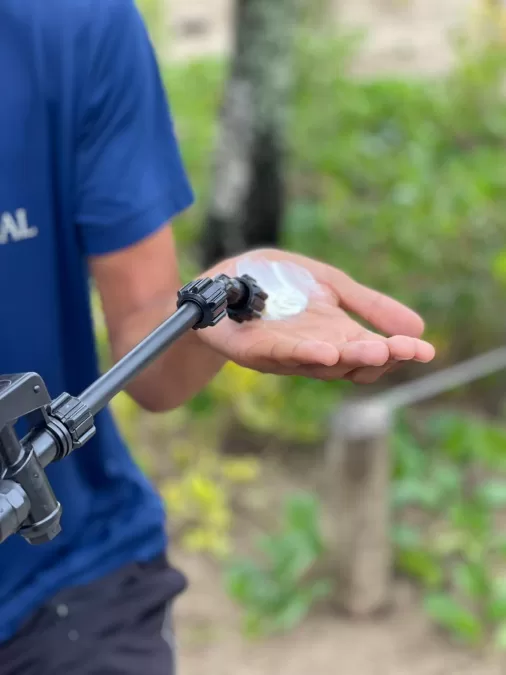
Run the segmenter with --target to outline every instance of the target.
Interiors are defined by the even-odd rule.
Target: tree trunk
[[[251,248],[278,245],[285,212],[285,181],[284,176],[286,119],[291,80],[291,52],[300,0],[236,0],[235,30],[235,43],[231,69],[224,96],[213,177],[214,183],[202,241],[203,264],[207,267],[223,258]]]

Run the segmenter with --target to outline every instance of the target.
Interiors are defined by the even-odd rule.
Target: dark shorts
[[[186,579],[180,572],[169,566],[164,556],[148,563],[134,564],[89,585],[63,591],[36,613],[11,641],[0,645],[0,675],[173,675],[175,671],[175,659],[171,621],[171,607],[173,600],[186,588]]]

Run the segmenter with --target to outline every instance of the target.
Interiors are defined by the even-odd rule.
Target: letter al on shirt
[[[27,217],[27,213],[25,209],[17,209],[14,213],[6,212],[0,213],[0,245],[18,242],[33,238],[38,235],[38,228],[30,225]]]

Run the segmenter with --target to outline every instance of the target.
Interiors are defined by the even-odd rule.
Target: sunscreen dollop
[[[256,258],[246,257],[240,259],[237,265],[237,275],[248,274],[254,278],[259,285],[268,295],[262,318],[266,320],[283,320],[299,314],[306,310],[312,293],[319,293],[319,286],[308,270],[291,262],[285,261],[273,261],[263,258]]]

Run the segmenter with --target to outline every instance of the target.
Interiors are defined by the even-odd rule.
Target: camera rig
[[[42,378],[34,372],[0,376],[0,544],[17,532],[30,544],[42,544],[55,538],[61,531],[60,519],[62,510],[44,470],[50,463],[62,460],[74,450],[82,446],[95,435],[94,416],[106,406],[112,398],[174,342],[190,329],[202,329],[214,326],[226,317],[239,323],[260,318],[268,296],[249,275],[233,277],[222,274],[212,278],[200,278],[182,287],[177,294],[177,311],[77,397],[64,392],[52,400]],[[22,418],[26,418],[31,431],[23,438],[19,440],[14,426]]]

